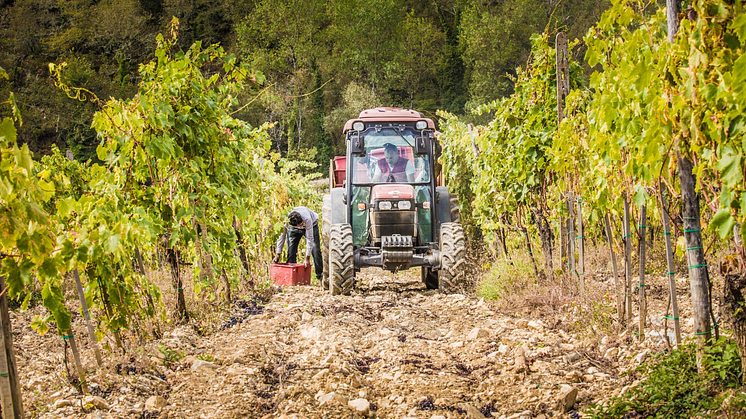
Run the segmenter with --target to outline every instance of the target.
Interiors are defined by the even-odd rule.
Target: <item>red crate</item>
[[[333,169],[334,177],[334,187],[339,187],[343,186],[343,183],[345,179],[346,167],[346,156],[335,156],[334,159],[334,171]]]
[[[274,283],[278,285],[285,285],[289,286],[296,285],[310,285],[311,273],[311,267],[306,268],[304,264],[290,263],[278,263],[270,265],[270,274]]]

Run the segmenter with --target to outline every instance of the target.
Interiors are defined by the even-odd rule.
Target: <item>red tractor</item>
[[[457,199],[446,187],[440,186],[436,176],[437,146],[434,123],[419,112],[396,108],[376,108],[362,111],[358,118],[347,121],[344,128],[346,143],[346,156],[332,159],[330,171],[331,194],[324,196],[322,219],[323,252],[325,269],[322,285],[335,295],[349,293],[355,283],[355,275],[361,268],[378,267],[392,271],[420,266],[423,281],[427,288],[450,292],[458,291],[464,276],[465,238],[460,224]]]

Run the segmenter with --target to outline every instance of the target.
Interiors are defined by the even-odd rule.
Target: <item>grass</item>
[[[486,273],[477,286],[477,295],[487,300],[498,301],[509,295],[511,295],[526,289],[535,281],[533,269],[528,258],[513,258],[512,262],[504,257],[496,260]]]

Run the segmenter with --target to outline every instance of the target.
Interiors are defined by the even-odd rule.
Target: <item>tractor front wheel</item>
[[[466,242],[462,226],[458,223],[442,223],[440,231],[441,267],[439,271],[438,283],[438,287],[441,292],[448,293],[456,293],[463,284],[465,275],[464,270],[466,251]]]
[[[352,229],[350,224],[332,224],[330,231],[329,262],[329,289],[332,295],[349,294],[354,284],[354,258]]]

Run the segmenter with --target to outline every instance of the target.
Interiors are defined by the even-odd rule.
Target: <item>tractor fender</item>
[[[345,188],[341,187],[331,189],[331,224],[337,224],[348,223],[347,218],[347,207],[345,203]]]
[[[443,186],[437,186],[436,189],[435,202],[435,206],[437,234],[439,235],[440,226],[442,223],[446,223],[451,222],[450,203],[450,194],[448,188]],[[438,237],[437,235],[434,237]]]

